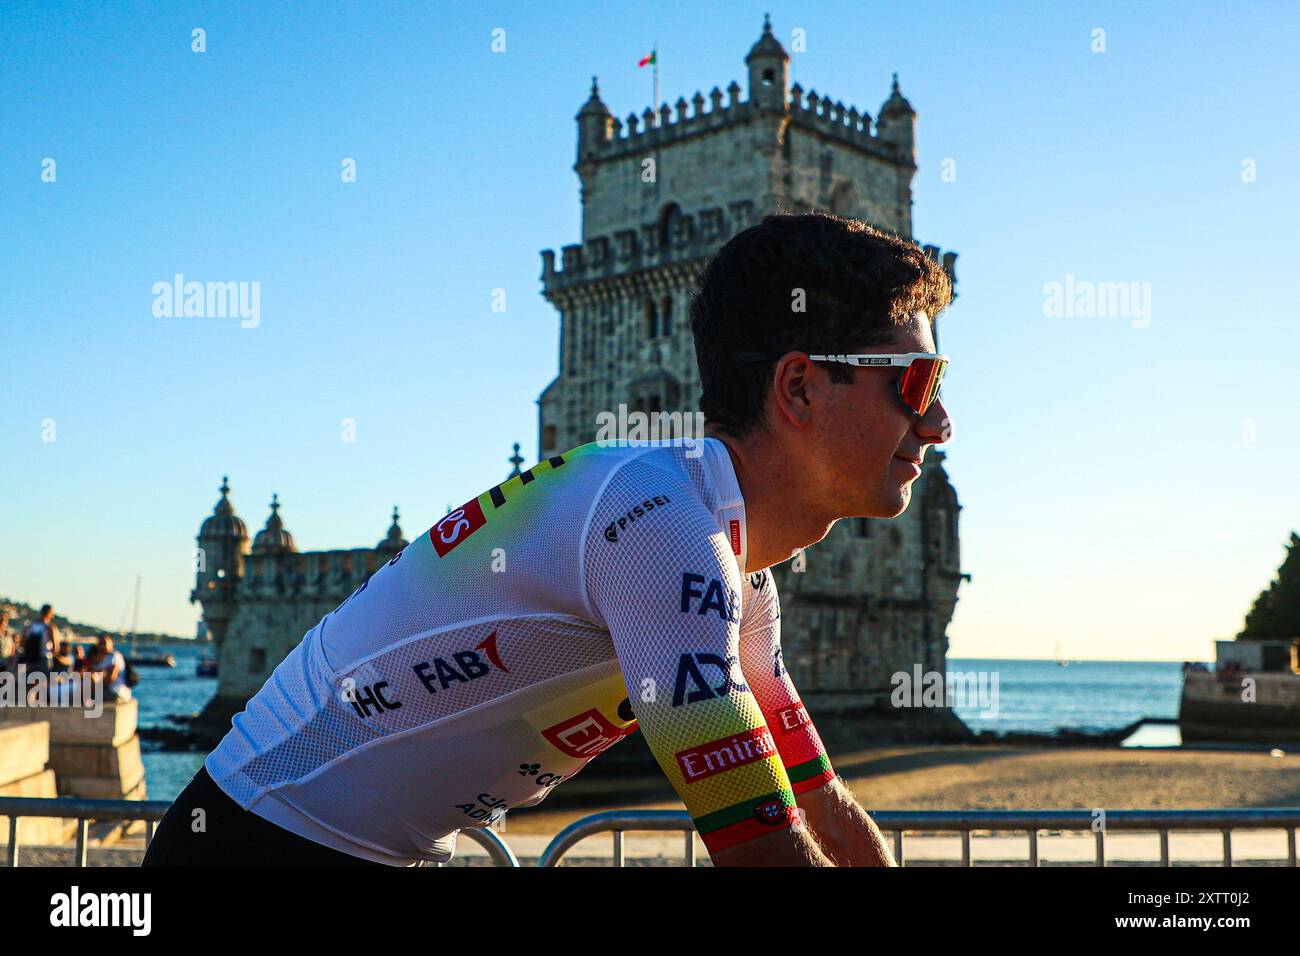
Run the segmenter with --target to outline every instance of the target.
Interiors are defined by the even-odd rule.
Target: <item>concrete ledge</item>
[[[63,707],[12,707],[0,708],[0,724],[47,722],[50,727],[50,743],[55,744],[73,743],[119,745],[136,733],[138,704],[133,700],[105,704],[99,717],[91,717],[83,708]]]
[[[112,779],[117,781],[123,792],[132,788],[143,777],[144,771],[138,734],[133,736],[117,746],[94,744],[52,744],[49,749],[49,766],[55,770],[60,779],[87,777]]]
[[[130,800],[144,800],[145,784],[142,766],[139,773],[132,779],[124,781],[109,777],[85,776],[59,776],[58,781],[59,796],[80,797],[91,799]]]
[[[30,777],[43,771],[49,761],[50,746],[49,742],[50,732],[49,725],[43,721],[18,724],[0,724],[0,788],[9,783]]]
[[[72,837],[76,827],[75,818],[21,817],[19,824],[19,844],[26,842],[41,844],[59,843]],[[54,770],[43,770],[26,778],[0,785],[0,796],[51,798],[58,797]],[[8,842],[9,816],[0,816],[0,839]]]

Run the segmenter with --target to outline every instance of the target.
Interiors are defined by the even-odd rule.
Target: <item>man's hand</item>
[[[716,867],[756,866],[835,866],[834,862],[825,855],[805,828],[788,828],[709,854]]]
[[[796,800],[805,817],[808,829],[824,854],[837,866],[897,866],[878,827],[856,800],[840,778],[836,777],[822,787],[797,795]]]

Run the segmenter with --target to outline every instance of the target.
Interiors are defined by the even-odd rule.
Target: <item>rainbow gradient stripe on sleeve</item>
[[[738,715],[735,697],[691,704],[689,712],[665,712],[656,708],[642,715],[640,723],[647,742],[685,804],[707,849],[712,853],[793,825],[797,803],[775,742],[752,697]]]
[[[439,558],[444,558],[491,520],[501,515],[524,509],[510,509],[511,502],[518,498],[523,490],[534,482],[554,475],[569,461],[598,450],[600,446],[596,443],[589,443],[564,453],[547,458],[518,475],[489,489],[446,515],[431,527],[427,536]],[[518,520],[526,520],[526,514],[520,514]]]
[[[776,745],[795,793],[800,794],[821,787],[836,777],[823,744],[802,702],[785,695],[788,701],[771,707],[767,715]]]

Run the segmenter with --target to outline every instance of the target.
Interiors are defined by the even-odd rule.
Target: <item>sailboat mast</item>
[[[142,575],[138,573],[137,578],[133,605],[130,649],[133,657],[135,654],[135,648],[138,623],[138,615],[140,599],[141,583]]]

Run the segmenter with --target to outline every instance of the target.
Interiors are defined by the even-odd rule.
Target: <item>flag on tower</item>
[[[654,51],[641,58],[638,62],[638,67],[643,67],[657,62],[656,56],[656,52]]]

